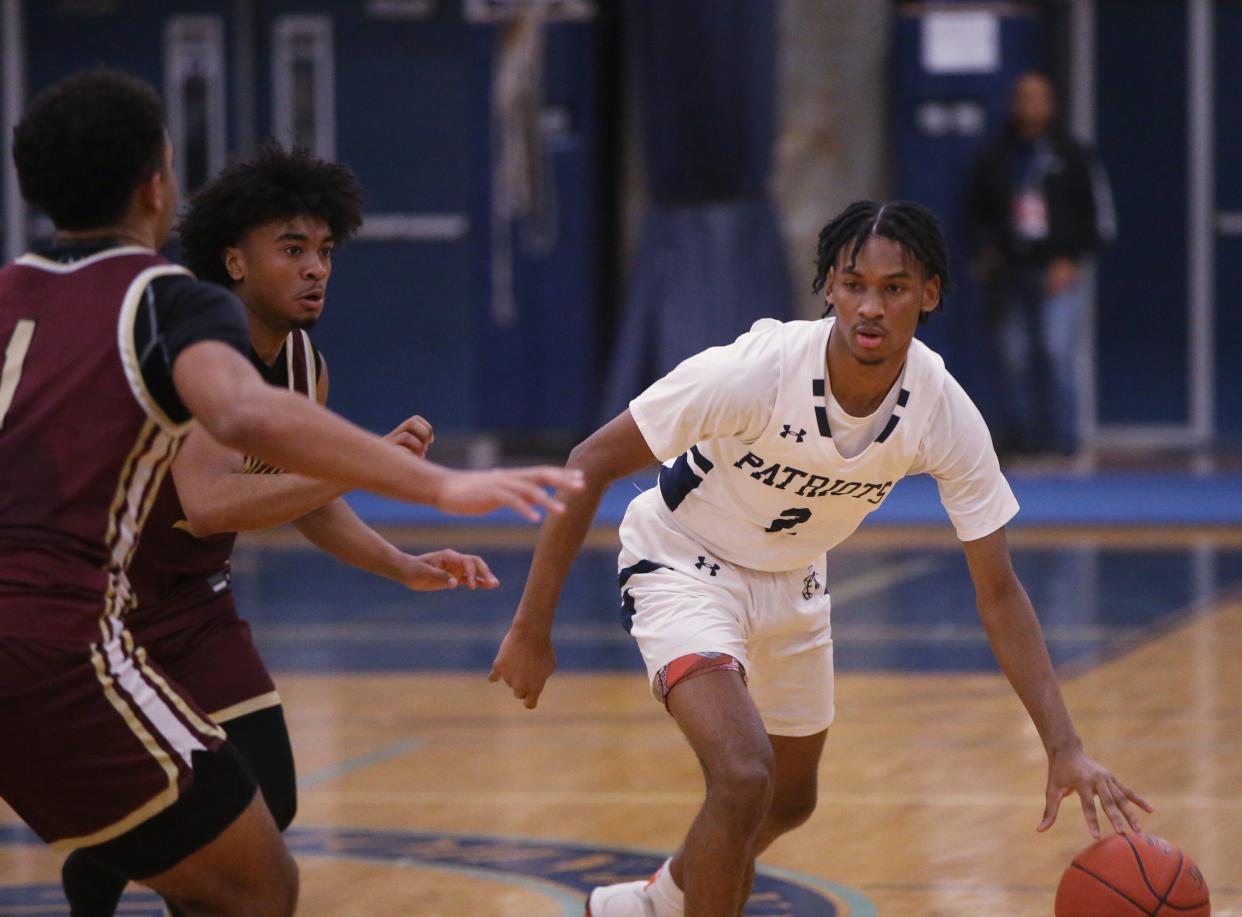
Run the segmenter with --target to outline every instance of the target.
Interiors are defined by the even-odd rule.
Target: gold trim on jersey
[[[304,330],[296,329],[288,334],[283,348],[285,356],[286,378],[286,387],[292,392],[305,394],[313,401],[317,402],[317,374],[315,366],[315,353],[308,334]],[[246,474],[284,474],[284,469],[274,464],[265,462],[253,456],[246,454],[244,459],[242,472]],[[295,347],[300,347],[306,367],[304,380],[298,378],[294,351]],[[302,393],[298,382],[305,381],[306,391]]]
[[[308,336],[304,330],[298,329],[293,331],[287,336],[285,346],[287,387],[294,392],[299,391],[299,381],[296,366],[295,348],[301,352],[306,369],[304,378],[307,394],[313,396],[315,389],[313,382],[313,355]]]
[[[5,418],[10,408],[19,384],[24,362],[36,328],[36,321],[32,319],[22,319],[17,321],[9,340],[0,359],[0,430],[3,429]]]
[[[91,645],[91,658],[97,677],[110,704],[120,715],[129,728],[161,767],[167,777],[168,785],[148,801],[122,818],[87,835],[56,840],[50,844],[52,849],[64,853],[80,847],[91,846],[108,841],[128,831],[172,805],[179,798],[177,765],[136,715],[130,705],[117,692],[103,656],[96,645]]]
[[[276,465],[263,462],[252,456],[247,455],[242,470],[244,474],[280,474],[285,473],[283,468]]]
[[[211,719],[216,723],[222,725],[230,721],[255,712],[280,705],[282,701],[277,691],[272,691],[235,704],[210,714]]]
[[[120,537],[122,506],[127,504],[128,484],[135,473],[133,469],[149,447],[154,427],[154,421],[147,417],[139,431],[134,444],[122,465],[113,499],[108,509],[108,527],[105,537],[105,548],[109,554],[105,567],[109,576],[99,623],[103,639],[108,640],[108,619],[122,612],[124,608],[127,582],[122,579],[117,561]]]
[[[140,272],[130,284],[124,296],[117,326],[119,352],[126,378],[133,394],[148,415],[154,419],[166,431],[172,434],[184,434],[194,422],[192,418],[182,423],[173,422],[150,392],[143,377],[134,339],[134,325],[139,305],[147,291],[149,285],[156,277],[175,275],[194,276],[186,268],[175,265],[158,265]]]
[[[14,263],[58,274],[68,274],[110,258],[129,255],[154,255],[159,254],[151,249],[141,246],[127,245],[107,249],[92,255],[66,263],[60,262],[32,252],[19,257]]]
[[[128,630],[124,630],[122,636],[130,657],[135,660],[142,671],[164,696],[167,701],[172,703],[199,733],[216,737],[222,739],[226,738],[224,731],[209,718],[205,720],[174,690],[160,674],[149,666],[145,648],[134,644],[132,635]]]
[[[108,552],[105,568],[109,577],[99,624],[106,642],[108,638],[107,620],[123,613],[133,603],[134,598],[125,573],[137,549],[140,533],[154,503],[163,480],[178,450],[180,439],[156,427],[154,419],[146,418],[118,476],[117,488],[109,508],[105,546]]]

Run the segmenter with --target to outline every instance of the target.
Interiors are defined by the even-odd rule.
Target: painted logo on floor
[[[299,858],[326,858],[388,864],[401,869],[427,868],[519,885],[544,894],[566,915],[581,915],[586,894],[595,886],[646,878],[661,864],[663,856],[650,852],[576,843],[440,833],[304,827],[290,829],[285,836],[291,850]],[[875,917],[875,907],[860,893],[824,880],[784,870],[760,866],[746,911],[747,917],[847,917]],[[21,912],[53,914],[65,903],[58,884],[44,883],[34,885],[0,886],[0,913]],[[163,912],[157,897],[148,892],[135,890],[124,896],[119,917],[157,917]],[[20,826],[0,826],[0,845],[40,845],[36,836]]]

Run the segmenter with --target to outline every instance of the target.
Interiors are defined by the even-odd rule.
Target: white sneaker
[[[656,917],[655,905],[647,890],[652,880],[642,880],[594,888],[588,899],[586,909],[586,917]]]

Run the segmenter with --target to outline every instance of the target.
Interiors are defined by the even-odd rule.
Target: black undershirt
[[[153,397],[172,421],[181,424],[191,417],[172,383],[172,367],[180,353],[193,344],[211,340],[227,344],[246,357],[251,355],[249,332],[243,308],[235,296],[219,285],[198,280],[188,274],[158,276],[149,283],[135,320],[134,338],[144,380]],[[125,244],[116,240],[95,240],[54,245],[37,253],[44,258],[67,264]]]

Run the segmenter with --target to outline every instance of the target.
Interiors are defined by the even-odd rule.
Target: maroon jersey
[[[143,644],[193,623],[217,606],[213,600],[229,589],[229,561],[237,534],[223,533],[198,538],[190,533],[185,522],[185,516],[170,474],[160,488],[128,573],[139,606],[127,615],[127,625]],[[250,358],[267,381],[315,399],[317,386],[317,357],[307,333],[299,330],[289,334],[273,366],[267,367],[253,352]],[[280,469],[246,456],[243,473],[280,473]]]
[[[171,385],[171,364],[179,350],[198,339],[215,338],[235,343],[240,319],[233,300],[214,315],[215,326],[157,303],[157,289],[163,280],[172,277],[192,290],[188,298],[180,287],[172,297],[183,304],[203,295],[187,272],[148,250],[133,246],[97,246],[91,253],[60,259],[29,254],[0,270],[0,568],[0,634],[38,639],[99,640],[107,628],[106,618],[122,613],[133,599],[125,571],[135,551],[140,531],[190,419]],[[181,337],[178,348],[170,348],[160,317],[178,313],[182,328],[199,322],[198,338]]]

